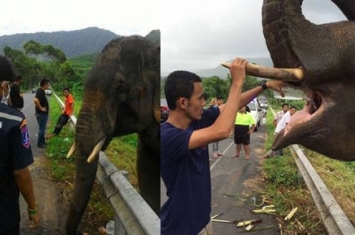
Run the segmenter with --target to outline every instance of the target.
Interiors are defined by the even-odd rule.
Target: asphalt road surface
[[[262,170],[261,165],[264,160],[262,157],[266,134],[265,133],[265,118],[258,131],[251,134],[251,157],[248,161],[244,159],[245,155],[243,147],[239,158],[232,157],[235,153],[235,145],[232,138],[224,140],[219,143],[219,149],[224,155],[218,159],[210,162],[212,186],[212,216],[222,213],[224,213],[215,219],[232,221],[241,220],[262,219],[262,223],[256,224],[255,229],[263,227],[274,226],[271,228],[252,232],[252,234],[261,235],[274,235],[279,234],[278,224],[273,216],[264,214],[253,214],[250,210],[261,209],[254,206],[254,197],[256,200],[255,204],[258,205],[262,202],[263,182],[261,174]],[[213,222],[213,235],[226,235],[244,232],[244,228],[237,228],[235,224]],[[161,204],[164,203],[167,197],[164,185],[161,180]],[[210,158],[212,158],[211,144],[209,147]]]
[[[60,235],[65,234],[64,230],[66,210],[68,206],[63,203],[62,198],[56,186],[56,182],[50,179],[49,173],[45,169],[45,164],[47,164],[47,160],[44,155],[44,149],[37,149],[37,138],[38,126],[35,114],[35,109],[33,101],[35,95],[31,93],[24,93],[24,107],[22,111],[26,116],[30,138],[30,141],[34,159],[35,162],[29,167],[34,185],[34,190],[37,201],[39,205],[39,211],[41,215],[41,222],[39,228],[32,230],[27,228],[30,223],[28,219],[27,208],[27,204],[21,196],[20,199],[21,214],[20,235]]]

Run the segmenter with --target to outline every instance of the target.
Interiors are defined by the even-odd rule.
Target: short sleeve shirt
[[[289,110],[285,115],[284,114],[282,118],[278,123],[276,127],[275,132],[276,133],[278,133],[284,129],[289,122],[291,117]]]
[[[188,148],[190,137],[195,130],[201,129],[209,126],[214,123],[219,114],[218,108],[204,110],[201,120],[191,122],[189,126],[186,130],[180,129],[166,122],[161,125],[161,175],[167,190],[168,199],[162,207],[161,212],[161,235],[196,235],[207,225],[210,219],[211,207],[211,181],[209,165],[208,145],[190,150]]]
[[[24,115],[17,109],[0,103],[0,193],[0,234],[2,229],[7,229],[12,227],[19,223],[20,219],[19,202],[19,190],[16,184],[13,172],[24,168],[33,163],[33,158],[30,143],[28,131]]]
[[[277,112],[274,118],[274,119],[276,122],[276,124],[278,124],[280,120],[281,120],[285,113],[283,112],[285,111],[280,110],[282,111]]]
[[[256,124],[255,120],[249,112],[241,113],[238,112],[235,120],[235,125],[237,125],[250,126],[254,124],[254,125]]]
[[[45,92],[43,89],[39,88],[38,88],[36,93],[35,98],[37,98],[39,101],[42,107],[46,107],[47,109],[47,111],[45,112],[42,111],[36,107],[35,110],[36,108],[36,113],[43,114],[48,114],[49,108],[49,106],[48,101],[46,97]]]
[[[70,93],[67,98],[66,96],[65,103],[64,113],[69,116],[72,115],[73,111],[73,106],[74,100],[72,95]]]

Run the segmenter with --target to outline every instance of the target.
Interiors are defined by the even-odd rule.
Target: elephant
[[[301,69],[303,73],[302,79],[287,82],[290,86],[304,91],[308,98],[304,108],[293,115],[288,126],[276,136],[272,146],[273,150],[282,148],[292,144],[299,144],[331,158],[346,161],[355,161],[355,126],[351,123],[355,115],[355,106],[351,104],[355,97],[355,21],[355,0],[331,0],[343,13],[348,20],[318,25],[314,24],[306,19],[302,13],[302,0],[264,0],[262,10],[262,16],[263,34],[275,68],[282,68]]]
[[[99,151],[106,149],[112,138],[138,132],[137,168],[140,193],[158,216],[160,208],[160,144],[160,64],[160,45],[155,45],[146,38],[139,36],[130,36],[112,40],[104,47],[95,64],[87,75],[84,85],[82,105],[78,117],[75,132],[75,142],[69,154],[75,151],[76,171],[74,189],[66,222],[66,233],[70,235],[79,233],[77,229],[87,205],[93,186],[98,165],[98,159]]]

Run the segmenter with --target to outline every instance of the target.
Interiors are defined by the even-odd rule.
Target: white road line
[[[223,155],[216,160],[212,165],[211,167],[210,165],[210,171],[212,171],[212,170],[215,166],[220,160],[221,158],[222,160],[222,158],[232,145],[234,145],[234,141],[232,141],[228,147],[223,151]]]

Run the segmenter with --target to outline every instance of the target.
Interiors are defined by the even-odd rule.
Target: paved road
[[[265,140],[265,118],[258,132],[254,132],[251,137],[251,160],[244,160],[244,150],[242,149],[240,157],[236,159],[232,157],[235,152],[235,145],[232,139],[227,139],[219,143],[220,150],[225,155],[217,160],[213,160],[210,165],[212,182],[212,215],[224,213],[216,219],[230,220],[231,221],[239,219],[263,219],[262,223],[255,227],[274,226],[274,228],[254,232],[251,234],[264,235],[270,235],[279,234],[277,227],[277,223],[273,216],[267,215],[258,215],[250,213],[251,210],[256,209],[252,197],[257,197],[257,205],[261,200],[260,194],[263,188],[261,174],[262,153]],[[238,228],[232,224],[213,222],[213,235],[228,235],[243,232],[243,228]],[[161,204],[167,199],[163,183],[161,183]],[[209,153],[212,153],[210,145]]]
[[[64,231],[65,211],[68,206],[61,200],[61,196],[56,187],[56,182],[50,180],[49,173],[45,171],[45,164],[47,164],[47,160],[44,155],[44,149],[37,149],[37,136],[38,126],[35,115],[35,110],[33,100],[35,95],[31,93],[26,93],[24,96],[24,107],[22,111],[26,115],[30,137],[31,146],[35,162],[30,167],[36,198],[37,196],[37,201],[40,207],[41,219],[41,225],[35,230],[28,229],[29,223],[27,212],[27,205],[22,197],[20,198],[21,208],[21,235],[60,235],[65,234]]]

